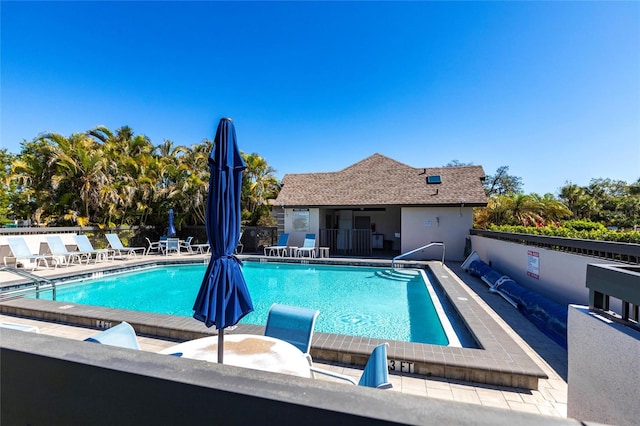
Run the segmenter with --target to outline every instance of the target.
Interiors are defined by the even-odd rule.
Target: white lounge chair
[[[157,254],[164,254],[164,248],[166,244],[167,237],[165,236],[161,236],[159,241],[155,241],[153,242],[147,237],[145,237],[148,243],[148,247],[146,251],[146,255],[149,255],[152,251],[156,253]]]
[[[86,235],[76,235],[75,238],[77,247],[79,251],[86,253],[92,257],[97,262],[103,260],[109,260],[109,256],[114,257],[114,251],[109,249],[94,249],[90,241]]]
[[[30,250],[24,238],[20,237],[13,237],[7,239],[12,255],[4,256],[3,260],[6,267],[7,265],[7,258],[14,258],[16,263],[22,263],[25,268],[27,264],[32,264],[32,271],[34,270],[43,262],[48,269],[49,265],[47,259],[57,262],[51,255],[33,254]]]
[[[210,252],[210,244],[208,243],[202,243],[198,244],[191,244],[192,251],[196,254],[205,254]]]
[[[80,264],[85,260],[88,262],[91,256],[89,253],[68,251],[60,236],[54,235],[56,236],[46,236],[46,241],[51,254],[57,259],[59,264],[69,265],[76,261]]]
[[[303,246],[296,249],[296,255],[299,257],[304,257],[306,253],[310,257],[316,257],[316,238],[315,234],[306,234]]]
[[[122,243],[117,234],[111,233],[113,234],[107,234],[105,235],[109,243],[109,245],[114,251],[116,253],[120,256],[124,256],[133,255],[134,257],[137,255],[136,252],[139,251],[143,254],[145,253],[146,249],[145,247],[125,247]]]
[[[243,252],[244,246],[242,242],[243,231],[242,230],[238,239],[238,243],[236,247],[235,252],[236,254],[240,253],[241,255]]]
[[[39,328],[36,326],[21,324],[14,323],[0,322],[0,328],[3,328],[15,330],[27,332],[39,333]]]

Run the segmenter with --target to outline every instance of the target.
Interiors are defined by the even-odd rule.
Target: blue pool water
[[[448,345],[450,341],[445,330],[451,327],[446,318],[439,318],[436,308],[442,310],[437,298],[419,271],[396,271],[381,268],[244,262],[243,272],[256,310],[246,316],[240,323],[264,325],[269,307],[275,302],[320,310],[315,330],[321,332],[441,345]],[[183,316],[193,316],[192,307],[205,271],[205,265],[187,265],[155,268],[59,286],[56,301]]]

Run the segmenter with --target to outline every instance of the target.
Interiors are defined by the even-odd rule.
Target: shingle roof
[[[466,206],[486,206],[487,200],[481,182],[485,175],[481,166],[470,166],[427,168],[414,168],[377,153],[338,172],[294,174],[286,174],[282,181],[282,188],[274,204],[288,206],[358,206],[401,205],[410,206],[459,205],[463,199]],[[426,184],[426,176],[441,175],[442,184]]]

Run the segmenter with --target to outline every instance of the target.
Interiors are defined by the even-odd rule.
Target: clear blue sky
[[[66,135],[104,125],[114,130],[124,125],[150,137],[155,146],[167,139],[188,146],[213,137],[219,117],[233,117],[241,150],[261,154],[281,178],[287,173],[337,171],[377,152],[414,167],[440,167],[454,160],[483,166],[487,175],[506,164],[510,174],[523,178],[525,192],[554,193],[568,181],[586,186],[592,178],[609,178],[635,182],[640,176],[640,2],[206,2],[1,2],[1,116],[0,147],[18,154],[21,142],[48,130]]]

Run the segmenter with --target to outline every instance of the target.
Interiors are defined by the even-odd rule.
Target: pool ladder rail
[[[52,291],[52,300],[56,300],[56,286],[55,282],[20,269],[8,266],[0,266],[0,272],[8,272],[20,276],[29,280],[32,284],[31,286],[13,287],[6,290],[0,290],[0,300],[6,300],[30,294],[35,292],[38,299],[41,291]]]
[[[433,246],[442,246],[442,254],[441,263],[444,264],[445,260],[445,246],[443,242],[432,242],[428,244],[405,253],[399,255],[393,258],[392,261],[391,267],[394,268],[396,267],[395,264],[396,261],[404,257],[408,256],[417,252]]]

